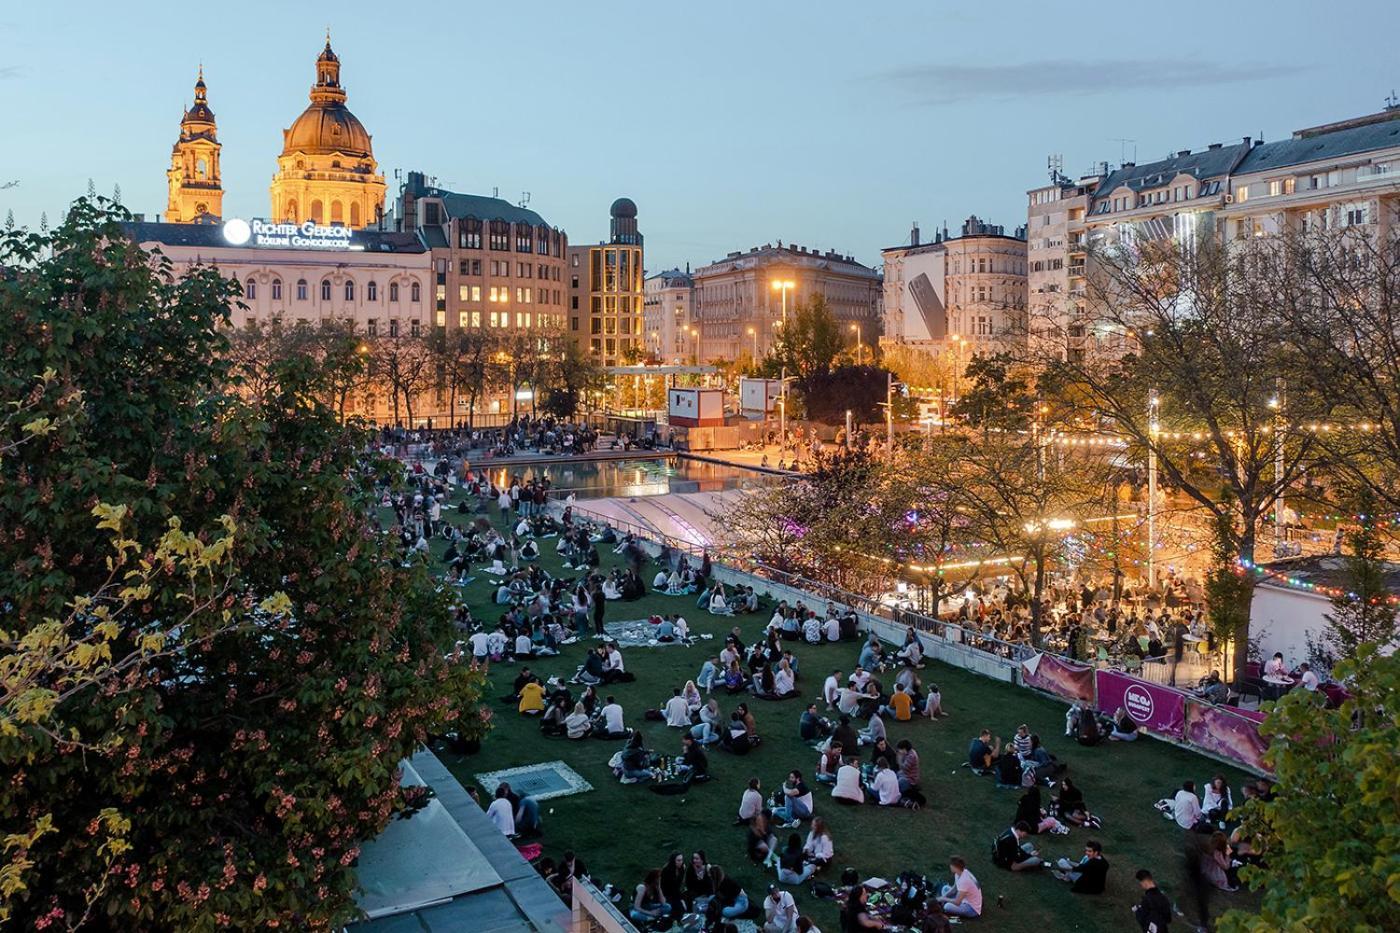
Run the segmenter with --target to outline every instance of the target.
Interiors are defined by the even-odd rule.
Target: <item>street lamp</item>
[[[757,366],[758,360],[758,353],[757,332],[755,327],[747,327],[747,333],[752,339],[752,355],[755,367]]]
[[[862,331],[860,323],[853,323],[849,325],[851,330],[856,334],[857,361],[857,365],[860,365],[862,361]]]
[[[781,309],[781,318],[783,326],[786,327],[787,305],[787,297],[789,292],[795,288],[795,282],[787,279],[772,279],[770,283],[772,290],[781,292],[782,300]]]

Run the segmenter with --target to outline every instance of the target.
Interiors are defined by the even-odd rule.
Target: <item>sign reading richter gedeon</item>
[[[342,225],[322,225],[310,220],[300,224],[288,223],[271,223],[257,219],[249,221],[236,218],[224,222],[223,231],[225,240],[235,246],[249,245],[260,247],[300,248],[330,250],[350,250],[359,248],[351,244],[352,229]]]

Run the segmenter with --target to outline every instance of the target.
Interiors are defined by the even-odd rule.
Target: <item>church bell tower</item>
[[[172,150],[171,165],[167,172],[169,191],[165,220],[177,223],[216,223],[222,216],[222,192],[219,160],[221,147],[217,140],[215,115],[208,105],[201,65],[194,89],[194,102],[182,118],[179,137]]]

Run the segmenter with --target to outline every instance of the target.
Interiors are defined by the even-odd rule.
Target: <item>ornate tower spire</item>
[[[182,117],[179,136],[172,150],[171,166],[167,173],[169,192],[166,217],[167,221],[186,223],[215,221],[221,214],[222,191],[219,162],[220,146],[217,140],[217,127],[214,113],[208,104],[206,87],[201,63],[198,70],[193,102]]]

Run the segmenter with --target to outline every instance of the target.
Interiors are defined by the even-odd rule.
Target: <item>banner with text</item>
[[[1185,696],[1178,691],[1112,671],[1098,670],[1096,676],[1098,709],[1113,716],[1120,707],[1142,727],[1154,733],[1177,740],[1183,739],[1185,731]]]
[[[1271,771],[1263,759],[1270,743],[1259,733],[1259,723],[1252,711],[1236,711],[1227,707],[1219,707],[1193,700],[1187,703],[1186,718],[1186,739],[1194,746],[1260,771]]]
[[[1020,666],[1021,680],[1024,685],[1092,705],[1094,698],[1093,668],[1069,663],[1049,654],[1041,653],[1024,660]]]

